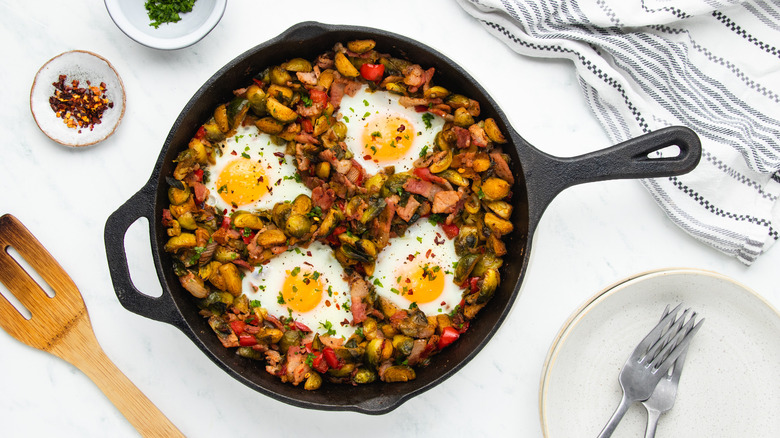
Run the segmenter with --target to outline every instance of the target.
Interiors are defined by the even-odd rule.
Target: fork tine
[[[663,351],[663,348],[669,344],[669,343],[680,330],[690,309],[685,309],[681,316],[670,323],[668,328],[653,345],[646,354],[648,361],[652,361],[659,356],[659,351]]]
[[[693,312],[690,319],[685,322],[686,311],[681,318],[679,318],[670,330],[666,333],[664,342],[661,346],[663,347],[652,356],[649,361],[651,366],[660,363],[668,357],[669,353],[691,329],[695,321],[696,312]]]
[[[684,352],[685,352],[693,337],[700,328],[705,319],[703,318],[687,331],[681,341],[675,345],[671,351],[657,367],[658,372],[666,374],[670,368],[680,356]],[[693,318],[688,322],[693,324]]]
[[[637,346],[634,351],[644,355],[663,335],[664,331],[674,318],[682,305],[682,303],[680,303],[663,318],[659,322]]]

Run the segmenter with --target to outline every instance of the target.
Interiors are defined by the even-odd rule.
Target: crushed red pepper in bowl
[[[55,89],[54,94],[49,99],[49,103],[56,116],[62,119],[69,128],[87,128],[93,130],[94,126],[101,123],[103,114],[108,108],[113,108],[114,104],[106,96],[106,85],[104,81],[97,86],[92,85],[90,81],[86,81],[88,87],[79,87],[80,80],[72,80],[69,86],[67,82],[67,75],[60,74],[56,82],[51,83]]]

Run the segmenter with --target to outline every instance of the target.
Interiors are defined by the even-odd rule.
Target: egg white
[[[399,272],[420,263],[427,264],[432,271],[436,265],[438,269],[435,275],[444,275],[444,287],[439,297],[427,303],[417,303],[418,307],[428,316],[450,312],[461,302],[463,290],[453,282],[454,276],[454,263],[458,260],[453,241],[448,239],[439,226],[422,219],[408,228],[404,236],[392,239],[389,245],[378,255],[373,277],[369,279],[374,285],[378,294],[390,300],[402,309],[408,309],[412,301],[403,295],[397,281]]]
[[[296,169],[293,157],[280,155],[285,153],[285,145],[276,145],[268,134],[260,132],[254,125],[239,127],[235,135],[217,144],[216,163],[208,167],[209,177],[205,184],[209,192],[206,203],[224,212],[231,212],[237,210],[250,210],[271,209],[277,202],[294,199],[299,194],[311,195],[311,190],[296,180]],[[263,197],[251,203],[242,205],[231,205],[220,196],[218,184],[219,175],[229,162],[245,158],[252,160],[259,163],[265,174],[264,181],[260,184],[265,184],[269,190]]]
[[[329,322],[337,337],[349,338],[356,329],[348,323],[352,321],[350,290],[349,285],[343,278],[343,269],[333,255],[331,248],[315,240],[308,248],[294,248],[274,258],[267,264],[261,266],[246,275],[243,280],[243,291],[250,300],[260,300],[260,306],[268,310],[269,314],[278,317],[291,317],[296,321],[304,324],[315,332],[322,334],[328,333],[324,326]],[[301,313],[291,309],[280,298],[282,287],[286,278],[297,266],[301,271],[297,275],[316,272],[325,290],[318,305],[310,311]]]
[[[396,173],[413,169],[413,162],[418,159],[426,146],[428,151],[432,151],[436,134],[441,131],[445,121],[442,117],[428,113],[420,113],[411,108],[407,108],[398,103],[399,96],[383,90],[371,92],[366,84],[353,96],[345,95],[342,100],[337,115],[347,126],[347,135],[345,139],[345,143],[356,159],[364,168],[368,174],[375,174],[385,167],[394,165]],[[377,162],[365,154],[365,145],[362,139],[368,120],[375,116],[386,117],[393,115],[401,116],[412,124],[404,132],[412,137],[412,144],[407,153],[392,160]],[[425,123],[424,114],[429,114],[428,118],[429,128]]]

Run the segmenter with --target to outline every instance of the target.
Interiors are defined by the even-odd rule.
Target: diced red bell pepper
[[[257,344],[258,342],[254,335],[242,335],[240,336],[239,337],[239,345],[244,346],[252,346]]]
[[[262,88],[264,87],[264,83],[260,80],[256,78],[253,78],[253,82],[259,87]]]
[[[328,365],[324,358],[324,352],[320,352],[315,355],[312,361],[312,368],[321,373],[325,373],[328,369]]]
[[[203,126],[201,126],[196,133],[195,138],[201,140],[206,137],[205,127]]]
[[[425,105],[416,105],[414,108],[416,112],[420,113],[427,112],[429,108]]]
[[[312,133],[314,129],[312,122],[309,118],[299,118],[299,121],[303,130],[304,131],[308,133]]]
[[[306,332],[310,332],[312,331],[309,327],[302,323],[297,321],[293,321],[291,325],[291,328],[301,331]]]
[[[363,78],[370,81],[377,81],[381,80],[384,73],[385,67],[383,64],[373,64],[365,63],[360,68],[360,73]]]
[[[312,89],[308,92],[313,103],[317,104],[321,106],[325,106],[329,100],[328,94],[321,90],[316,89]]]
[[[328,346],[323,349],[323,355],[325,360],[327,364],[330,368],[340,369],[343,365],[339,359],[336,355],[334,350]]]
[[[193,172],[198,182],[202,182],[204,173],[205,172],[201,169],[197,169],[193,171]]]
[[[427,167],[423,167],[419,168],[415,168],[413,172],[417,177],[425,181],[427,181],[431,182],[433,179],[433,175]]]
[[[231,220],[229,216],[225,215],[223,218],[221,225],[221,227],[225,229],[229,229],[230,228]]]
[[[478,280],[479,282],[479,277],[471,277],[470,279],[469,277],[469,281],[470,293],[474,293],[479,291]]]
[[[457,225],[453,224],[448,224],[442,223],[441,226],[446,236],[450,239],[452,239],[456,237],[459,233],[459,228]]]
[[[459,338],[460,334],[458,330],[451,326],[449,326],[444,328],[441,335],[437,346],[439,350],[442,349],[453,343],[453,342]]]
[[[230,324],[231,328],[236,335],[241,335],[244,333],[246,324],[244,321],[238,320],[234,320],[236,321],[231,321]]]

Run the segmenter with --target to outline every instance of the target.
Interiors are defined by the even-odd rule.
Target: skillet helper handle
[[[529,201],[529,210],[532,216],[532,223],[538,223],[542,213],[556,195],[565,189],[578,184],[616,179],[639,178],[650,178],[681,175],[689,172],[695,168],[700,161],[702,149],[700,139],[694,131],[684,126],[670,126],[625,141],[611,147],[575,157],[556,157],[540,152],[537,157],[540,162],[534,164],[533,168],[543,169],[542,173],[529,178],[529,192],[534,195]],[[651,154],[671,146],[677,146],[680,152],[674,157],[652,158]]]
[[[185,328],[186,324],[176,308],[172,297],[163,289],[162,296],[154,297],[143,293],[135,287],[130,276],[125,248],[125,236],[128,229],[133,223],[142,217],[146,217],[149,223],[151,241],[154,241],[153,230],[155,221],[160,219],[155,218],[153,210],[155,190],[151,183],[147,184],[114,212],[107,220],[104,232],[104,238],[109,269],[116,295],[122,305],[128,310],[142,316],[173,325],[181,329]]]

